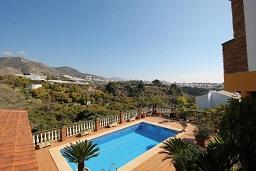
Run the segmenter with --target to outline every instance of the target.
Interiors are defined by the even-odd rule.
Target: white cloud
[[[3,56],[13,56],[13,53],[10,51],[1,51],[0,54]]]
[[[5,51],[1,51],[0,54],[2,56],[10,57],[15,56],[23,57],[27,56],[27,52],[23,50],[17,51],[11,51],[7,50]]]

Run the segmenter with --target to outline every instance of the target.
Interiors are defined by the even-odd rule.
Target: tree
[[[115,97],[117,94],[117,84],[114,82],[110,82],[105,86],[105,90],[109,93],[113,94]]]
[[[237,151],[235,150],[234,143],[230,141],[225,141],[219,137],[218,137],[213,140],[215,141],[210,141],[210,142],[207,147],[203,152],[199,154],[198,161],[197,160],[198,165],[202,170],[207,171],[229,171],[234,165],[234,164],[238,162]]]
[[[241,100],[233,99],[231,100],[229,105],[226,108],[226,110],[220,122],[220,129],[219,133],[222,138],[226,141],[230,141],[235,143],[235,147],[238,152],[241,165],[243,170],[256,170],[256,113],[256,97],[246,97]]]
[[[206,149],[198,147],[200,150],[193,148],[189,148],[189,145],[181,142],[174,142],[178,140],[169,140],[164,143],[165,147],[163,148],[168,157],[173,157],[174,166],[175,166],[177,170],[183,169],[184,170],[194,170],[190,166],[194,166],[200,171],[227,171],[231,170],[235,163],[240,166],[240,170],[252,171],[256,169],[256,99],[255,97],[248,97],[241,100],[232,99],[229,104],[226,108],[224,113],[220,118],[220,122],[216,120],[216,124],[220,123],[220,129],[218,133],[218,137],[214,139],[216,140],[210,142]],[[203,138],[208,134],[205,127],[198,127],[201,129]],[[209,112],[201,116],[208,118]],[[183,155],[186,153],[183,151],[187,151],[186,155]],[[185,164],[190,162],[190,165]]]
[[[63,156],[69,160],[71,162],[77,163],[78,165],[78,171],[83,171],[85,164],[83,163],[91,158],[95,157],[99,155],[99,146],[98,148],[96,144],[94,144],[90,141],[84,140],[86,141],[77,141],[76,144],[72,144],[71,142],[70,146],[68,146],[64,147],[63,154]]]
[[[197,142],[198,145],[202,147],[205,147],[205,141],[209,138],[211,133],[211,129],[206,125],[200,125],[196,131],[195,134],[195,138]]]
[[[170,139],[162,143],[164,144],[160,147],[160,148],[164,149],[159,153],[162,154],[166,154],[165,158],[162,160],[165,160],[170,159],[172,162],[177,171],[195,171],[199,170],[199,168],[197,164],[197,157],[198,159],[200,153],[202,153],[202,150],[193,144],[188,142],[185,142],[179,138],[173,138],[175,139]]]
[[[170,88],[169,88],[167,93],[170,95],[174,96],[174,97],[178,96],[182,96],[183,95],[182,90],[182,89],[175,84],[171,84]]]
[[[162,106],[163,102],[160,98],[161,97],[155,96],[151,97],[148,99],[148,105],[149,103],[151,107],[152,105],[153,111],[154,112],[155,112],[157,107],[158,106]]]
[[[185,142],[180,139],[175,138],[165,141],[161,147],[164,150],[159,153],[166,154],[164,160],[169,159],[173,162],[173,164],[177,171],[229,171],[238,160],[237,159],[236,151],[233,150],[234,147],[232,142],[226,142],[219,138],[217,138],[208,145],[206,149],[200,147],[189,142]]]
[[[152,81],[152,84],[156,86],[160,86],[162,83],[161,84],[160,80],[156,79]]]
[[[141,81],[143,80],[139,81],[137,85],[137,89],[143,91],[145,86],[143,81]]]

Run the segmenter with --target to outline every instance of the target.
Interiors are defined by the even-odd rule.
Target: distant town
[[[46,75],[42,75],[33,73],[27,73],[23,74],[15,74],[15,76],[22,77],[32,80],[37,82],[37,85],[31,86],[33,87],[32,89],[38,88],[42,86],[38,84],[41,81],[45,81],[53,83],[66,84],[70,84],[87,85],[91,83],[97,83],[101,82],[102,83],[115,82],[119,82],[121,81],[113,80],[107,80],[96,78],[95,78],[92,76],[87,76],[84,78],[80,78],[64,74],[62,75],[62,79],[48,79]],[[161,83],[168,85],[175,84],[180,87],[189,87],[196,88],[215,89],[223,89],[223,83],[197,83],[199,82],[186,83],[168,82],[164,81]],[[150,81],[144,81],[145,83],[149,84],[153,83]]]

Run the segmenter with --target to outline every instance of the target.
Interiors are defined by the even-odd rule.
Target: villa
[[[200,109],[206,109],[213,108],[220,105],[224,105],[227,104],[230,99],[233,98],[239,99],[240,97],[239,93],[231,93],[227,91],[221,90],[223,91],[209,91],[208,94],[196,97],[196,104],[199,110]]]

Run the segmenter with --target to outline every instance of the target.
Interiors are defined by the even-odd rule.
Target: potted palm
[[[205,143],[207,139],[208,140],[210,136],[211,132],[209,128],[205,126],[200,126],[195,132],[195,139],[198,145],[202,147],[205,147]]]
[[[69,160],[71,162],[77,163],[78,167],[78,171],[89,171],[89,169],[87,168],[85,168],[85,161],[89,160],[91,158],[95,157],[99,155],[99,147],[96,146],[98,145],[91,143],[93,142],[85,140],[83,141],[78,141],[74,144],[71,143],[70,146],[68,146],[64,147],[63,154],[63,156]]]
[[[146,117],[146,113],[144,112],[142,112],[141,117],[141,118],[145,118]]]

